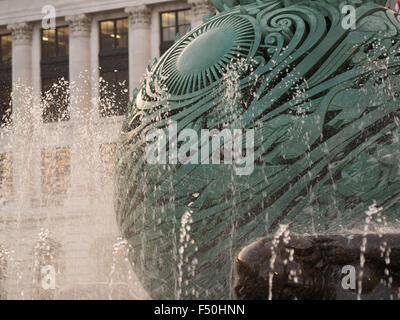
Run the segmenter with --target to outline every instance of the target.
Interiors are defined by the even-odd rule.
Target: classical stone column
[[[129,15],[129,72],[130,92],[132,95],[132,90],[138,87],[143,78],[146,68],[151,62],[151,28],[150,30],[151,22],[151,10],[145,5],[127,7],[125,10]]]
[[[41,64],[40,66],[41,58],[41,24],[36,23],[33,28],[32,51],[32,127],[33,131],[32,140],[31,162],[34,169],[30,170],[31,181],[30,190],[31,197],[30,202],[31,207],[35,208],[40,205],[42,192],[41,187],[41,178],[42,173],[41,168],[42,156],[41,156],[43,137],[43,116],[41,98]]]
[[[91,30],[92,24],[90,15],[78,14],[64,17],[69,26],[69,58],[70,92],[70,104],[69,108],[72,128],[71,159],[71,185],[69,189],[69,197],[65,203],[69,210],[81,218],[75,222],[79,225],[73,227],[75,234],[70,235],[72,239],[68,245],[69,258],[65,266],[65,280],[71,283],[85,283],[92,280],[86,248],[82,243],[87,243],[93,235],[93,230],[96,226],[95,217],[96,212],[92,211],[96,195],[94,191],[93,173],[96,169],[93,160],[98,147],[94,143],[94,103],[92,103],[91,54]],[[86,224],[86,233],[79,236],[81,223]],[[87,225],[87,221],[93,222]]]
[[[32,181],[31,173],[32,169],[32,163],[31,159],[32,149],[32,134],[33,130],[32,123],[32,25],[28,23],[9,24],[7,28],[12,34],[12,110],[13,132],[12,142],[13,172],[14,206],[13,210],[14,217],[22,226],[25,218],[31,216],[30,207],[30,188]],[[30,281],[28,274],[20,271],[26,269],[21,265],[29,259],[22,248],[25,244],[23,239],[18,238],[13,240],[12,246],[15,251],[14,258],[22,263],[14,268],[9,268],[7,279],[9,290],[8,294],[10,298],[22,299],[21,292],[29,296],[29,289],[26,284]]]
[[[90,109],[91,86],[90,81],[91,62],[90,55],[90,41],[91,21],[90,17],[85,14],[80,14],[76,15],[68,16],[64,19],[68,22],[70,28],[69,49],[69,65],[70,83],[71,85],[70,90],[71,106],[70,104],[71,119],[76,120],[80,120]]]
[[[13,46],[12,55],[12,71],[13,83],[14,85],[19,84],[28,86],[32,87],[32,40],[33,28],[31,24],[23,22],[22,23],[11,24],[6,27],[12,34],[12,42]]]
[[[191,28],[193,29],[198,26],[203,22],[202,18],[204,14],[205,15],[210,14],[210,12],[214,11],[214,7],[212,5],[209,0],[188,0],[188,2],[191,6],[192,14]]]
[[[71,195],[74,199],[70,201],[69,205],[76,206],[83,210],[88,206],[89,194],[91,187],[91,160],[93,156],[92,134],[93,130],[93,110],[91,100],[91,71],[90,42],[91,18],[84,13],[65,17],[70,29],[69,36],[69,49],[70,103],[69,110],[73,128],[73,142],[71,148]]]
[[[12,35],[12,89],[13,93],[12,100],[12,117],[14,128],[14,140],[13,161],[15,202],[17,205],[18,214],[26,214],[29,207],[30,172],[31,168],[30,155],[32,147],[31,139],[32,135],[32,37],[32,25],[24,22],[8,25],[7,29],[11,31]]]

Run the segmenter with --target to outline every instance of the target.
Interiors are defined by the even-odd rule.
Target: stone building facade
[[[101,298],[145,298],[146,294],[129,268],[126,256],[129,249],[119,235],[113,212],[113,181],[112,177],[115,147],[123,118],[125,104],[134,88],[138,87],[148,65],[172,44],[176,33],[182,34],[201,23],[203,15],[208,14],[213,8],[207,0],[87,0],[83,1],[73,0],[0,0],[0,265],[0,299]]]

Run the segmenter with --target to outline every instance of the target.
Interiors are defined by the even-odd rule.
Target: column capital
[[[91,17],[83,13],[81,14],[72,15],[64,17],[66,21],[69,25],[70,29],[70,33],[72,37],[81,36],[87,37],[90,35],[91,27]]]
[[[125,12],[129,14],[129,18],[132,26],[135,27],[149,27],[151,23],[151,10],[148,6],[144,5],[139,5],[137,6],[133,6],[125,8]]]
[[[14,44],[18,45],[21,44],[31,44],[32,40],[33,28],[32,24],[25,22],[21,22],[23,23],[16,23],[7,25],[7,30],[11,31]]]
[[[188,4],[190,4],[191,5],[192,13],[195,16],[202,16],[210,13],[213,9],[213,7],[210,1],[208,0],[187,0]]]

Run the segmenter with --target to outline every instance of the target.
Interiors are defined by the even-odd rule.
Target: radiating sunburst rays
[[[255,40],[255,27],[254,23],[245,17],[237,15],[230,15],[215,19],[194,30],[187,35],[168,52],[165,61],[160,67],[160,78],[163,79],[163,85],[167,88],[169,93],[173,95],[183,95],[192,93],[208,87],[216,82],[221,80],[226,72],[227,66],[240,59],[247,59],[253,56],[257,50],[258,44]],[[180,57],[186,48],[201,36],[216,31],[227,32],[232,38],[221,57],[216,57],[216,61],[201,70],[191,70],[188,72],[184,72],[177,67]]]

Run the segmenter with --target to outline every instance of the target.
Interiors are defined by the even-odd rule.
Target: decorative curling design
[[[151,67],[142,87],[136,92],[124,125],[118,155],[116,202],[117,218],[122,232],[133,248],[132,263],[139,277],[153,298],[227,298],[231,297],[232,263],[235,255],[242,247],[269,232],[275,232],[280,224],[289,224],[293,232],[332,233],[338,230],[357,228],[374,200],[384,221],[389,224],[400,217],[400,181],[399,177],[400,135],[399,121],[400,17],[376,2],[354,2],[357,19],[357,29],[343,29],[340,1],[292,0],[261,0],[236,3],[221,0],[217,6],[221,12],[182,38]],[[146,160],[146,133],[153,128],[165,129],[172,120],[177,122],[177,135],[187,128],[195,130],[228,128],[254,131],[254,170],[249,176],[236,176],[232,165],[172,164],[149,164]]]
[[[82,36],[87,37],[90,35],[91,27],[91,17],[85,14],[79,14],[75,15],[67,16],[65,18],[70,27],[70,32],[71,36],[76,37]]]
[[[18,23],[7,25],[7,29],[12,32],[13,43],[16,45],[25,44],[31,44],[32,40],[33,29],[32,24],[25,22],[21,22],[23,23]]]

